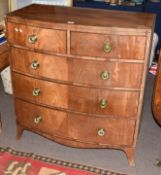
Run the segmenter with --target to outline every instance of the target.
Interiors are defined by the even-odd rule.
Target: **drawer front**
[[[99,118],[94,117],[90,117],[77,115],[69,114],[69,124],[71,127],[68,134],[71,138],[79,140],[83,142],[96,144],[101,145],[114,145],[112,146],[132,145],[133,143],[135,127],[135,120],[117,119],[118,120],[112,119],[110,119],[102,117],[97,117]]]
[[[104,115],[108,115],[120,117],[136,117],[137,113],[138,105],[139,93],[137,92],[115,91],[111,91],[91,88],[87,88],[58,84],[41,80],[31,78],[14,73],[13,74],[12,78],[13,82],[13,87],[15,96],[26,99],[31,100],[35,102],[51,106],[68,109],[74,111],[92,114]]]
[[[54,135],[78,141],[85,143],[99,145],[97,146],[104,145],[114,145],[112,146],[132,145],[134,137],[135,125],[135,120],[117,119],[118,120],[112,119],[108,119],[103,117],[97,118],[93,117],[89,117],[82,115],[75,115],[71,113],[67,113],[42,107],[22,101],[16,99],[15,101],[17,121],[19,124],[28,129],[36,131],[45,135],[46,134],[52,136]]]
[[[140,36],[127,36],[119,35],[121,36],[114,35],[94,34],[85,33],[77,32],[72,32],[71,35],[71,54],[76,55],[86,56],[103,57],[109,58],[128,59],[144,59],[144,55],[145,47],[146,37]]]
[[[22,46],[33,49],[37,49],[49,51],[62,53],[66,53],[66,31],[60,30],[48,29],[40,28],[24,25],[22,25],[14,23],[7,23],[8,29],[8,39],[9,43]]]
[[[13,70],[20,72],[34,75],[53,79],[67,82],[72,83],[82,84],[100,87],[111,87],[136,88],[140,88],[142,77],[143,64],[131,63],[111,62],[83,60],[64,57],[48,55],[27,51],[22,49],[12,48],[11,51],[11,59]]]
[[[54,134],[62,136],[65,136],[68,128],[67,127],[67,113],[59,111],[46,108],[26,102],[25,102],[21,100],[15,99],[15,106],[16,116],[16,120],[19,124],[28,129],[30,129],[36,131],[41,132],[42,136],[44,134],[48,134],[52,136]]]

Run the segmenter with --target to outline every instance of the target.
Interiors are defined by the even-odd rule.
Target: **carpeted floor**
[[[148,75],[147,80],[144,102],[142,118],[140,134],[138,140],[137,144],[136,157],[136,167],[129,167],[125,154],[121,151],[106,149],[77,149],[64,146],[51,141],[29,131],[25,131],[21,139],[17,142],[15,138],[16,132],[14,117],[15,118],[13,107],[13,103],[12,96],[5,95],[2,87],[2,83],[0,83],[0,109],[2,116],[3,127],[3,131],[0,137],[0,147],[10,147],[19,151],[32,152],[36,154],[63,160],[75,162],[109,170],[123,173],[127,173],[130,175],[161,175],[161,167],[155,166],[156,160],[157,159],[161,158],[161,127],[158,126],[154,120],[151,111],[151,100],[152,92],[154,81],[154,75]]]

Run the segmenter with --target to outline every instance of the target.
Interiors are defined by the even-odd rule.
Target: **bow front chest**
[[[155,17],[151,14],[120,12],[103,10],[85,9],[70,7],[65,7],[41,5],[34,4],[13,12],[7,15],[6,20],[8,40],[10,47],[10,60],[17,128],[17,137],[19,139],[24,129],[32,131],[62,144],[74,147],[83,148],[111,148],[123,150],[126,154],[130,164],[134,164],[134,155],[138,133],[142,106],[147,68]]]

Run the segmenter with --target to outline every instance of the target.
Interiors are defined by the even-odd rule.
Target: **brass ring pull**
[[[107,100],[103,99],[101,99],[99,103],[100,108],[104,109],[105,108],[107,107]]]
[[[111,43],[106,42],[103,47],[104,52],[108,53],[111,52],[112,48],[110,44]]]
[[[103,71],[101,74],[102,81],[103,80],[108,80],[110,77],[110,73],[107,71]]]
[[[33,88],[33,96],[39,96],[40,93],[40,89],[39,88],[35,88],[34,90]]]
[[[98,136],[103,137],[105,134],[105,129],[103,128],[98,129],[98,133],[97,131]]]
[[[37,124],[38,124],[42,121],[42,117],[38,115],[34,118],[34,123]]]
[[[34,60],[31,64],[31,68],[35,70],[36,69],[40,66],[39,65],[38,61]]]
[[[36,35],[33,34],[29,36],[28,39],[29,43],[34,44],[36,43],[38,39]]]

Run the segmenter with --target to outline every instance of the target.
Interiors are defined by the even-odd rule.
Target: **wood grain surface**
[[[88,59],[89,60],[85,60],[74,58],[66,57],[43,54],[22,49],[15,48],[11,48],[11,58],[12,66],[14,71],[23,73],[27,75],[29,74],[35,76],[46,78],[53,80],[57,80],[71,84],[75,84],[83,86],[85,85],[98,87],[105,88],[109,87],[126,88],[140,88],[142,78],[141,73],[143,69],[143,64],[139,63],[120,62],[112,61],[114,62],[108,61],[96,61]],[[109,79],[103,80],[101,76],[104,71],[107,71],[109,74]],[[39,65],[37,69],[33,69],[31,65],[35,60]]]
[[[33,22],[29,25],[45,22],[46,23],[58,24],[57,25],[61,24],[63,25],[68,23],[72,25],[74,21],[74,25],[89,26],[113,27],[114,27],[126,29],[130,28],[141,29],[150,29],[153,27],[155,15],[154,15],[147,13],[143,13],[129,12],[119,11],[119,16],[117,11],[106,10],[94,9],[79,8],[73,7],[64,7],[44,5],[37,5],[33,4],[33,5],[27,7],[23,9],[10,13],[7,17],[8,20],[16,22],[27,23],[28,21]]]
[[[7,23],[8,30],[10,34],[8,36],[9,43],[15,45],[19,45],[33,49],[41,49],[54,52],[66,53],[66,31],[62,30],[54,30],[42,28],[33,27],[26,25],[17,24],[13,23]],[[31,35],[35,35],[37,37],[37,41],[33,44],[29,42],[29,38]]]
[[[93,34],[76,32],[72,32],[71,35],[71,53],[75,55],[82,55],[89,56],[113,58],[124,59],[144,59],[144,54],[145,44],[146,38],[141,36],[129,36],[105,35]],[[112,51],[108,52],[104,52],[104,46],[107,42],[110,46]]]
[[[78,141],[76,146],[80,147],[79,142],[95,144],[96,145],[115,145],[113,146],[120,145],[131,145],[133,141],[134,132],[135,124],[135,120],[131,120],[121,119],[118,120],[114,119],[102,118],[102,120],[96,117],[89,117],[82,115],[78,115],[70,113],[64,112],[59,111],[46,108],[26,102],[16,99],[15,103],[16,107],[17,119],[17,123],[26,128],[35,132],[39,132],[43,135],[48,134],[52,140],[52,136],[60,138],[65,138],[69,140],[73,140]],[[105,131],[105,136],[98,136],[98,130],[102,127]],[[34,121],[38,115],[42,117],[41,123],[36,124]],[[83,126],[84,129],[82,129],[82,124]],[[128,135],[125,133],[129,133]]]
[[[138,104],[139,94],[138,92],[120,91],[116,91],[102,90],[94,88],[87,88],[68,85],[60,84],[55,83],[31,78],[14,73],[12,75],[14,94],[18,98],[30,100],[36,103],[44,104],[53,107],[64,108],[73,111],[92,114],[105,115],[109,115],[119,117],[136,117]],[[107,107],[103,109],[100,106],[100,101],[103,99],[107,100]],[[41,93],[37,96],[33,96],[33,90],[39,88]]]

